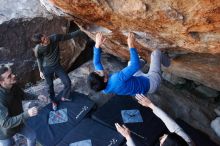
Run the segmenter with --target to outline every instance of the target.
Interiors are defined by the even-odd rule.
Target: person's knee
[[[35,143],[36,141],[36,137],[26,137],[27,140],[31,143]]]
[[[34,131],[30,131],[26,136],[27,140],[34,142],[36,141],[36,133]]]
[[[0,146],[10,146],[15,144],[15,142],[13,138],[8,138],[10,139],[0,140]]]
[[[34,139],[27,139],[27,146],[36,146],[36,138]]]

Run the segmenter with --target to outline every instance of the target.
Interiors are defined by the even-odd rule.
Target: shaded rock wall
[[[220,66],[219,62],[220,54],[220,4],[219,0],[180,0],[176,1],[172,0],[149,0],[104,0],[51,0],[41,0],[42,4],[50,11],[60,16],[64,16],[76,22],[84,32],[94,39],[96,31],[102,31],[109,39],[103,47],[105,51],[119,57],[128,59],[129,57],[126,41],[127,32],[132,31],[136,33],[138,44],[138,50],[141,56],[147,60],[149,60],[148,51],[157,48],[163,48],[167,50],[171,56],[181,56],[181,59],[174,59],[171,67],[168,71],[188,79],[197,81],[217,90],[220,91]],[[210,75],[210,73],[215,75]]]
[[[182,119],[194,127],[204,132],[210,136],[213,140],[220,144],[219,138],[211,127],[211,121],[216,118],[216,115],[214,111],[217,105],[216,104],[204,99],[200,98],[200,96],[196,96],[187,90],[183,89],[177,89],[173,86],[171,85],[167,86],[166,84],[162,84],[159,90],[156,94],[150,95],[151,100],[168,113],[174,118],[178,118]]]
[[[172,66],[164,70],[169,73],[173,73],[178,76],[191,80],[198,82],[204,85],[212,88],[216,90],[220,91],[220,56],[216,55],[208,54],[200,54],[192,53],[194,54],[189,53],[191,54],[185,54],[175,58],[176,59],[172,62]]]
[[[18,76],[19,76],[18,80],[22,83],[30,82],[34,82],[39,79],[39,74],[37,64],[32,49],[35,45],[31,41],[30,39],[33,34],[37,32],[41,32],[48,35],[53,33],[57,33],[64,34],[68,31],[68,21],[63,18],[54,17],[51,21],[45,18],[35,18],[30,21],[25,21],[21,19],[13,20],[4,23],[0,25],[0,64],[9,63],[13,64],[13,68]],[[87,43],[89,39],[83,32],[79,32],[79,35],[75,38],[71,40],[60,43],[61,53],[61,62],[66,69],[70,68],[73,63],[82,50],[83,50],[87,47]]]
[[[31,19],[35,17],[42,17],[50,19],[53,19],[53,15],[50,13],[45,9],[41,6],[40,1],[36,0],[3,0],[1,1],[0,10],[0,24],[5,23],[3,22],[9,21],[12,19],[20,19],[18,18],[27,19]]]
[[[35,45],[30,40],[33,34],[39,32],[48,35],[56,33],[63,34],[79,29],[74,23],[70,23],[69,21],[62,17],[58,17],[51,14],[42,6],[40,5],[40,1],[32,0],[29,1],[25,0],[11,1],[13,0],[8,0],[2,2],[0,6],[0,64],[4,64],[6,63],[13,64],[13,68],[18,76],[19,76],[18,81],[22,84],[29,82],[34,82],[39,80],[39,74],[37,64],[32,49]],[[90,40],[86,35],[86,34],[80,31],[76,38],[60,43],[61,53],[61,63],[66,70],[70,69],[76,59],[84,49],[86,49]]]

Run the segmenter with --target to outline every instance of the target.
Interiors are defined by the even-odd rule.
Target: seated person
[[[94,48],[93,61],[95,69],[95,71],[89,74],[88,79],[88,83],[90,87],[90,88],[97,92],[102,91],[106,94],[110,93],[114,93],[118,95],[130,95],[150,93],[154,93],[158,88],[160,84],[161,80],[161,63],[166,67],[170,66],[170,61],[168,57],[163,54],[159,49],[154,50],[151,55],[151,60],[150,69],[148,73],[146,74],[140,71],[140,66],[139,57],[137,51],[135,47],[135,40],[134,35],[133,33],[129,33],[127,40],[128,46],[130,50],[130,61],[129,65],[120,71],[109,75],[105,72],[100,60],[101,55],[101,51],[100,46],[105,42],[105,38],[103,37],[101,33],[97,33],[96,36],[96,43]]]
[[[154,114],[160,118],[163,121],[170,133],[166,134],[165,134],[159,139],[160,141],[160,146],[185,146],[189,145],[190,146],[194,146],[194,144],[192,140],[190,138],[175,121],[170,118],[167,114],[158,107],[153,104],[148,98],[143,95],[137,93],[136,98],[141,105],[152,109]],[[129,129],[125,126],[123,125],[121,126],[117,123],[115,123],[116,128],[119,133],[126,138],[127,142],[126,144],[129,146],[135,146],[135,144],[132,139],[130,133]]]
[[[16,79],[10,68],[3,65],[3,66],[0,67],[0,146],[12,146],[13,144],[13,139],[12,137],[17,133],[19,133],[23,135],[27,138],[27,146],[35,146],[36,144],[36,136],[33,130],[29,127],[24,124],[25,120],[29,117],[30,117],[34,116],[38,114],[38,110],[37,107],[33,107],[27,110],[28,111],[23,111],[22,106],[22,100],[26,97],[27,99],[27,94],[25,94],[21,88],[16,85]]]

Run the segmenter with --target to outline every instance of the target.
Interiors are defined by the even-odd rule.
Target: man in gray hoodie
[[[0,146],[11,146],[13,143],[13,139],[12,137],[17,133],[19,133],[23,135],[27,138],[27,142],[28,146],[35,146],[36,144],[36,136],[34,132],[31,128],[23,124],[28,117],[30,117],[34,116],[38,114],[38,110],[37,107],[33,107],[27,110],[28,111],[23,111],[22,104],[22,100],[24,100],[28,95],[24,93],[22,89],[16,85],[16,80],[15,76],[12,72],[11,69],[5,66],[1,66],[0,69]]]
[[[54,74],[56,74],[61,80],[64,85],[64,88],[62,92],[61,101],[69,101],[69,97],[71,88],[71,81],[67,74],[64,70],[60,64],[60,55],[59,42],[62,41],[68,40],[74,37],[79,33],[82,33],[78,31],[76,31],[71,33],[65,34],[56,34],[48,36],[47,35],[38,33],[33,35],[32,40],[33,42],[37,44],[35,48],[34,49],[35,55],[37,58],[38,66],[41,78],[46,80],[46,81],[48,85],[49,98],[50,98],[52,102],[52,106],[53,110],[57,110],[58,101],[55,97],[55,95],[53,81]]]

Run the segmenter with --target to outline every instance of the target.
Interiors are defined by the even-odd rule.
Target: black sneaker
[[[52,108],[55,112],[57,110],[58,106],[59,105],[55,102],[52,102]]]
[[[61,100],[62,101],[66,101],[70,102],[71,100],[72,99],[62,97]]]

